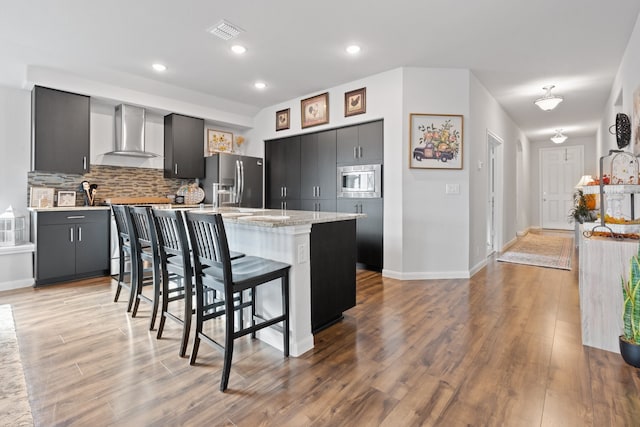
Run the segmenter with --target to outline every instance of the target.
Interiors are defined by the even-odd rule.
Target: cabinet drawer
[[[108,220],[109,211],[105,210],[81,210],[77,211],[46,212],[37,212],[37,220],[39,225],[65,224],[69,223],[88,222],[100,222]]]

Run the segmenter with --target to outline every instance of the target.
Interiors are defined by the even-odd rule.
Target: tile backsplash
[[[163,197],[176,193],[180,186],[194,182],[193,180],[164,178],[162,169],[97,165],[91,165],[90,172],[83,175],[75,175],[35,171],[28,172],[28,187],[46,187],[54,189],[57,197],[57,191],[76,191],[76,206],[84,206],[84,194],[82,188],[82,182],[87,181],[98,186],[96,196],[96,206],[106,199],[117,197]]]

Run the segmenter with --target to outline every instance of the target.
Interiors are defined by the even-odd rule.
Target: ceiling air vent
[[[243,30],[237,26],[228,22],[229,21],[221,20],[217,25],[213,27],[208,30],[210,33],[216,36],[225,41],[233,39],[237,37]]]

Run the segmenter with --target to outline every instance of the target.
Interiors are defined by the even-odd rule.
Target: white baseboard
[[[383,269],[382,274],[383,277],[387,277],[399,280],[418,280],[441,279],[452,279],[469,278],[471,277],[468,271],[455,271],[433,272],[399,272],[386,269]]]
[[[33,278],[28,279],[23,279],[17,280],[7,281],[0,283],[0,291],[12,290],[13,289],[24,288],[33,286],[35,282]]]

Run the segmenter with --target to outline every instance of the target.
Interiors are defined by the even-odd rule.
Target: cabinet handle
[[[71,228],[69,229],[70,233],[70,242],[74,242],[74,232],[73,228]]]
[[[83,215],[71,215],[73,216],[68,216],[65,218],[70,219],[83,219],[86,217]]]
[[[284,196],[286,199],[287,195],[287,188],[285,185],[284,190]]]
[[[363,147],[361,146],[358,147],[359,153],[359,158],[362,158],[363,156]]]
[[[85,156],[83,156],[83,170],[87,170],[87,157]]]
[[[355,213],[358,213],[358,204],[356,204],[354,205],[355,211]]]
[[[176,174],[177,176],[178,172],[178,165],[179,164],[175,163],[174,170],[174,174]]]
[[[357,158],[358,157],[357,152],[358,152],[357,150],[357,146],[354,146],[353,151],[354,149],[354,158]]]
[[[320,187],[319,185],[317,188],[317,197],[320,198],[321,194]]]
[[[82,240],[82,228],[80,227],[78,227],[78,242],[81,242]]]
[[[281,191],[280,190],[280,195],[283,199],[284,195],[284,187],[281,187],[280,189]]]

